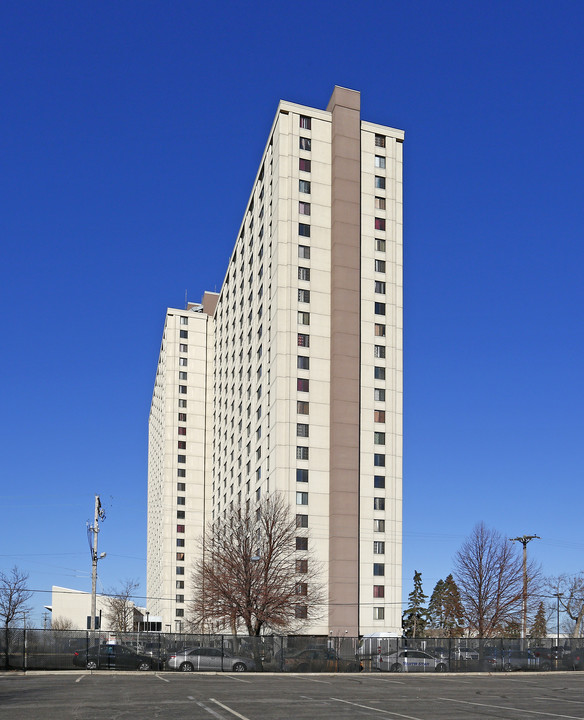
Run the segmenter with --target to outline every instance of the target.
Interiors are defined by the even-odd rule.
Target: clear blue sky
[[[547,574],[583,570],[583,412],[584,118],[583,67],[584,3],[574,1],[344,2],[246,3],[169,1],[41,2],[6,0],[0,6],[0,164],[0,283],[3,343],[0,430],[0,570],[15,565],[30,573],[31,587],[47,591],[53,583],[89,591],[90,558],[84,523],[92,517],[94,493],[99,493],[108,515],[100,535],[100,580],[106,589],[129,577],[139,580],[145,595],[147,421],[165,309],[219,288],[279,98],[325,108],[335,83],[361,90],[363,118],[405,129],[405,301],[404,590],[407,595],[414,570],[422,571],[426,592],[451,570],[452,555],[478,520],[510,536],[535,532],[543,538],[528,547]],[[51,594],[38,593],[34,599],[36,623]]]

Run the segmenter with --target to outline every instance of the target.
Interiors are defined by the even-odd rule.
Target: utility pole
[[[525,535],[520,537],[512,538],[509,541],[516,541],[522,543],[523,547],[523,604],[522,631],[521,638],[525,641],[527,634],[527,591],[528,587],[527,568],[527,544],[534,539],[541,539],[536,535]]]
[[[88,526],[88,535],[92,532],[92,538],[90,541],[90,549],[92,560],[92,585],[91,606],[90,629],[93,633],[95,631],[96,603],[97,567],[98,560],[105,557],[107,553],[102,553],[98,556],[98,544],[99,520],[105,521],[105,513],[101,505],[99,496],[95,495],[94,521],[93,526]]]

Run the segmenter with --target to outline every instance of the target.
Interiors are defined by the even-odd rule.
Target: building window
[[[386,186],[385,182],[385,178],[381,176],[375,176],[375,188],[380,189],[385,189]]]
[[[300,118],[300,128],[307,129],[311,129],[311,118],[307,116],[301,115]]]
[[[375,229],[378,230],[385,231],[386,227],[386,222],[384,218],[380,218],[376,217],[375,220]]]
[[[309,448],[305,446],[297,446],[296,449],[296,459],[303,460],[308,460],[309,458]]]
[[[307,590],[308,586],[307,583],[296,583],[295,588],[295,594],[297,595],[306,596],[307,594]]]
[[[179,366],[183,366],[183,367],[188,365],[188,359],[185,357],[180,357],[179,360]]]
[[[305,172],[310,172],[311,170],[311,163],[310,159],[303,158],[299,158],[299,170]]]
[[[385,554],[385,542],[381,541],[374,541],[373,546],[373,550],[374,554]]]
[[[297,356],[297,365],[298,369],[302,369],[307,370],[309,369],[309,358],[310,357],[298,355],[300,356]]]
[[[375,432],[374,435],[374,444],[379,445],[385,445],[385,433],[383,432]]]
[[[296,472],[296,481],[299,482],[303,482],[307,483],[308,481],[308,469],[297,469]]]
[[[380,337],[385,337],[386,335],[386,326],[383,324],[375,324],[374,333],[375,331],[375,336]]]
[[[178,386],[179,392],[181,394],[186,394],[187,392],[187,386],[181,385]]]
[[[385,520],[381,519],[374,519],[374,532],[385,532]]]
[[[175,597],[175,601],[178,603],[184,603],[184,595],[181,594],[177,594]]]
[[[310,259],[310,246],[300,245],[298,247],[298,257],[301,258],[306,259]]]
[[[179,371],[179,379],[182,380],[187,380],[187,372],[185,371]]]
[[[385,467],[385,454],[381,454],[375,453],[374,456],[374,465],[377,467]]]
[[[376,576],[384,576],[385,572],[385,567],[384,563],[374,563],[373,568],[373,575]]]
[[[384,273],[386,269],[386,265],[385,261],[379,260],[376,259],[374,262],[375,272],[382,272]]]
[[[386,241],[383,239],[377,239],[376,237],[375,242],[375,250],[379,252],[385,252],[386,248]]]
[[[385,315],[386,313],[386,303],[376,302],[374,304],[374,310],[375,314],[380,315]]]
[[[297,414],[309,414],[309,403],[305,401],[297,401]]]
[[[182,468],[178,468],[177,471],[177,476],[180,477],[186,477],[186,469]]]
[[[299,505],[308,505],[308,492],[297,492],[296,495],[296,504]]]
[[[298,301],[306,303],[310,302],[310,290],[300,289],[298,291]]]
[[[179,435],[186,435],[186,427],[180,426],[177,428],[178,434]]]
[[[377,401],[385,401],[385,389],[378,388],[374,388],[374,400]]]
[[[311,214],[311,207],[309,202],[299,201],[299,214],[304,215],[310,216]]]
[[[377,281],[376,279],[374,287],[374,292],[377,294],[385,294],[386,292],[386,285],[385,281]]]
[[[183,505],[183,507],[186,503],[186,498],[183,496],[177,496],[177,505]]]
[[[179,343],[179,351],[182,352],[187,353],[188,351],[188,345],[186,344],[181,343],[180,345]]]
[[[374,487],[382,489],[385,488],[385,476],[375,475],[374,478]]]
[[[305,223],[299,223],[299,227],[298,231],[300,236],[305,237],[310,237],[310,225]]]
[[[384,598],[384,586],[382,585],[374,585],[373,588],[373,597],[376,598]]]
[[[374,510],[385,510],[385,498],[379,497],[375,497],[374,500]]]
[[[180,324],[183,325],[188,325],[188,317],[184,316],[180,316]]]
[[[310,323],[310,313],[301,311],[299,311],[298,314],[298,323],[302,325],[309,325]]]
[[[386,200],[384,197],[380,197],[376,196],[375,199],[375,208],[385,210],[386,208]]]
[[[298,336],[298,346],[301,347],[309,347],[309,342],[310,336],[307,334],[299,333]]]
[[[177,511],[176,515],[177,519],[185,519],[186,514],[184,510],[177,510]]]
[[[386,350],[385,346],[378,345],[374,345],[374,356],[377,358],[385,358],[386,356]]]
[[[180,330],[180,338],[183,339],[187,339],[188,337],[188,331],[186,330]]]
[[[297,390],[301,392],[309,392],[309,379],[305,378],[297,378]]]
[[[383,169],[385,169],[386,165],[386,160],[384,156],[375,155],[375,167]]]
[[[308,526],[308,515],[302,514],[297,514],[296,517],[296,527],[299,528],[307,528]],[[300,504],[302,503],[298,503],[296,504]]]
[[[298,279],[300,280],[309,281],[310,279],[310,269],[308,268],[298,266]]]
[[[385,144],[386,140],[385,136],[377,134],[375,134],[375,146],[385,148]]]
[[[300,179],[302,180],[299,180],[299,192],[309,194],[311,191],[311,185],[310,181],[304,180]]]
[[[374,378],[378,380],[385,380],[385,368],[383,367],[375,366],[374,369]]]
[[[299,139],[299,149],[301,150],[310,151],[311,149],[311,138],[301,137]]]
[[[301,423],[297,423],[297,436],[302,437],[308,437],[309,435],[309,425],[307,424]]]
[[[181,482],[178,482],[177,485],[177,491],[185,491],[186,489],[186,484]]]
[[[307,605],[298,605],[296,606],[295,607],[295,618],[302,619],[306,619],[308,615]]]
[[[296,573],[300,573],[304,574],[308,572],[308,560],[304,559],[297,559],[295,564],[296,566]]]
[[[383,410],[374,410],[374,422],[379,423],[385,423],[385,411]]]
[[[178,413],[178,421],[181,422],[186,422],[187,420],[187,414],[185,413]]]
[[[176,589],[184,589],[184,581],[182,580],[176,580],[175,585]]]
[[[382,607],[374,607],[373,610],[374,620],[384,620],[384,608]]]
[[[177,462],[180,463],[186,463],[186,456],[181,454],[180,453],[177,457]]]
[[[307,551],[308,549],[308,538],[304,537],[296,537],[296,550],[301,551]]]
[[[176,569],[176,574],[179,575],[184,575],[185,573],[185,568],[182,566],[177,566]]]
[[[176,555],[176,560],[179,561],[183,561],[185,560],[185,556],[184,552],[177,552]]]
[[[185,399],[179,399],[178,402],[178,407],[181,408],[186,408],[187,406],[187,400]]]
[[[185,531],[185,526],[180,524],[178,525],[177,526],[177,533],[184,533]]]

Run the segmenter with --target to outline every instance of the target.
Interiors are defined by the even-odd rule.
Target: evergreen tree
[[[427,596],[423,593],[422,584],[422,577],[420,572],[415,571],[413,580],[414,584],[413,590],[408,597],[408,606],[404,612],[402,620],[402,626],[406,637],[423,637],[428,620],[428,611],[424,606]]]
[[[441,579],[439,579],[435,586],[431,596],[428,608],[428,621],[431,628],[440,630],[444,628],[444,594],[446,586],[445,582]]]
[[[463,631],[464,621],[464,612],[458,587],[454,579],[452,574],[449,574],[444,584],[443,599],[443,628],[446,629],[449,637],[456,637],[461,635]]]
[[[541,639],[547,637],[547,622],[544,602],[541,601],[534,619],[533,625],[530,633],[532,638]]]

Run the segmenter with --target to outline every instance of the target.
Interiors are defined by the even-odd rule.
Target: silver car
[[[167,667],[184,672],[203,671],[217,671],[238,672],[253,671],[255,668],[255,664],[252,658],[233,655],[227,651],[215,648],[203,647],[187,649],[169,656],[167,662]]]
[[[398,652],[390,654],[381,654],[378,659],[378,668],[380,671],[401,672],[445,672],[449,669],[447,662],[428,653],[417,650],[405,649]]]

